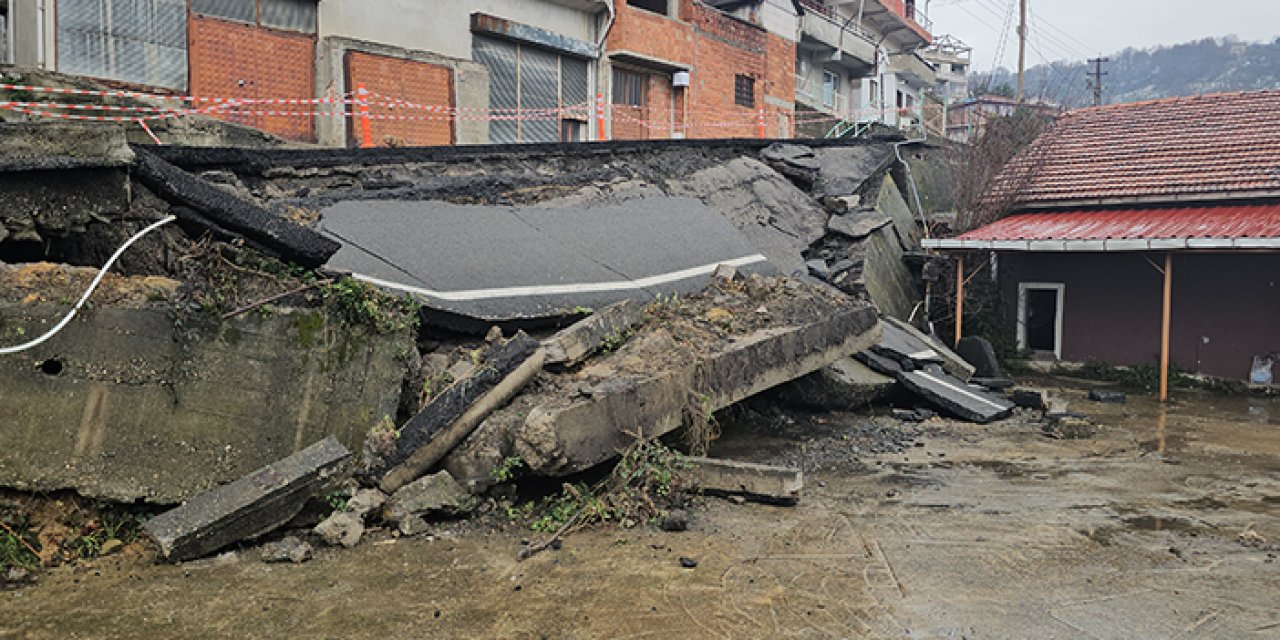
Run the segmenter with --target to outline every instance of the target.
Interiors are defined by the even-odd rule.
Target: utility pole
[[[1089,85],[1093,92],[1094,102],[1094,106],[1100,106],[1102,103],[1102,94],[1103,90],[1102,77],[1108,74],[1102,70],[1102,63],[1109,62],[1109,58],[1102,57],[1087,60],[1089,63],[1094,65],[1094,71],[1090,74]]]
[[[1023,78],[1025,69],[1025,50],[1027,31],[1027,0],[1019,0],[1020,10],[1020,22],[1017,31],[1019,39],[1018,64],[1018,71],[1016,97],[1016,101],[1020,104],[1023,100],[1023,92],[1024,82]]]

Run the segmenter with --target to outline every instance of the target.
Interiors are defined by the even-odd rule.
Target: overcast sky
[[[1131,46],[1137,48],[1176,44],[1206,37],[1221,37],[1233,34],[1246,41],[1270,41],[1280,35],[1280,0],[1029,0],[1029,43],[1027,51],[1027,67],[1053,60],[1078,60],[1113,53]],[[926,4],[935,35],[952,34],[973,47],[972,62],[975,70],[984,71],[1001,65],[1014,69],[1017,58],[1017,38],[1014,30],[1018,21],[1017,0],[917,0],[917,4]],[[1007,32],[1007,41],[1001,50],[1002,34]]]

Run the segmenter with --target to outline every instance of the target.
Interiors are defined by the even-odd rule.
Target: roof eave
[[[1273,199],[1280,199],[1280,190],[1272,189],[1244,190],[1195,194],[1175,195],[1130,196],[1091,198],[1070,198],[1020,203],[1014,211],[1018,213],[1067,209],[1137,205],[1168,205],[1192,203],[1238,203],[1242,201],[1249,201]]]

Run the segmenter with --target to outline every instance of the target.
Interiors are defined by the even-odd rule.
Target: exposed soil
[[[1280,630],[1280,560],[1280,401],[1186,392],[1163,409],[1149,397],[1132,395],[1124,405],[1089,403],[1080,388],[1069,385],[1056,391],[1099,425],[1092,439],[1046,438],[1032,414],[982,426],[937,419],[909,427],[862,414],[762,415],[745,422],[727,416],[713,454],[800,465],[806,471],[806,490],[795,508],[706,499],[686,532],[666,533],[650,528],[598,528],[570,536],[561,547],[520,563],[515,556],[529,533],[460,523],[441,523],[432,535],[408,539],[383,538],[348,551],[321,549],[316,559],[301,565],[263,565],[253,549],[173,567],[126,556],[55,568],[24,589],[0,593],[0,637],[64,638],[69,637],[664,637],[1121,638],[1272,637]],[[682,568],[680,557],[698,561],[696,568]]]

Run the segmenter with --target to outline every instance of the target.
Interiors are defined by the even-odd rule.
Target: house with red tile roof
[[[1248,380],[1256,357],[1262,362],[1280,352],[1280,139],[1280,89],[1179,98],[1088,108],[1067,113],[1001,171],[983,201],[1008,215],[954,238],[926,240],[925,247],[954,254],[960,285],[965,268],[992,264],[1004,322],[1016,334],[1019,347],[1049,358],[1073,362],[1098,361],[1118,365],[1160,365],[1163,398],[1169,366],[1216,377]],[[963,294],[957,296],[957,318],[962,316]]]

